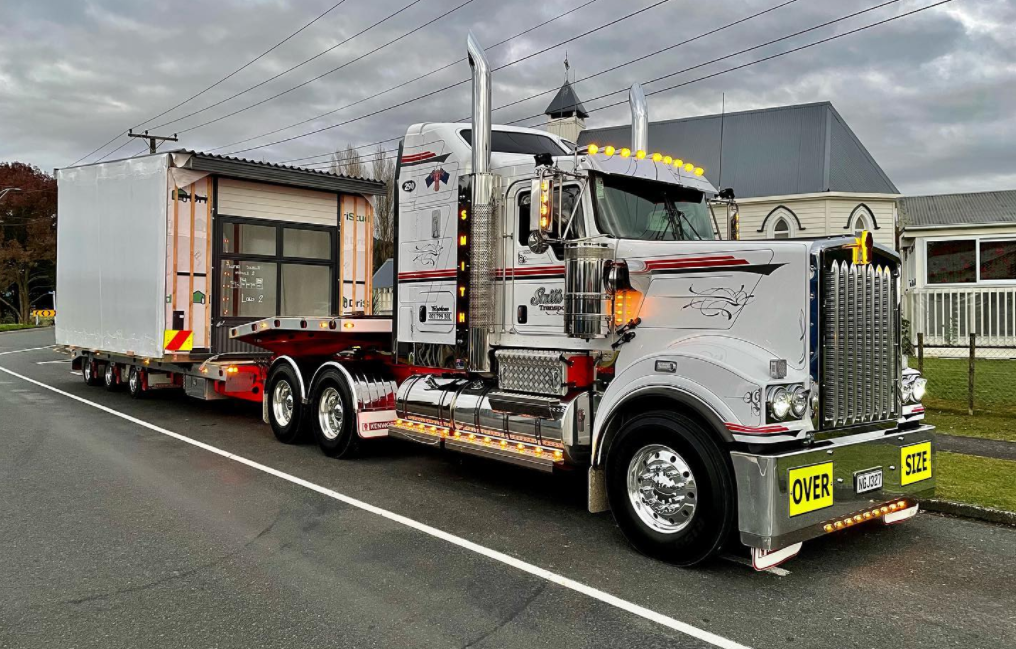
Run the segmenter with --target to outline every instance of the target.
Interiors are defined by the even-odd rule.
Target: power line
[[[691,66],[642,82],[644,86],[669,78],[756,50],[814,31],[899,2],[902,0],[886,0],[885,2],[818,24],[778,38]],[[594,101],[625,92],[629,89],[625,87],[590,98],[586,101]],[[506,123],[515,124],[532,119],[543,117],[543,113],[520,118]],[[607,106],[600,107],[594,110],[600,110],[628,102],[624,100]],[[647,96],[656,93],[651,91]],[[587,112],[595,112],[591,110]]]
[[[445,70],[459,63],[466,61],[467,57],[462,57],[450,63],[392,87],[356,101],[318,115],[314,117],[265,133],[247,138],[233,143],[212,148],[208,151],[214,151],[243,144],[259,138],[266,137],[319,119],[383,95]],[[573,13],[600,0],[588,0],[582,4],[572,9],[520,32],[491,46],[487,49],[492,49],[524,35]]]
[[[722,31],[776,10],[798,1],[799,0],[787,0],[770,8],[755,13],[740,19],[661,49],[600,71],[577,80],[571,83],[574,85],[657,55]],[[493,112],[557,91],[559,88],[552,88],[547,90],[494,108]],[[327,153],[286,161],[291,162],[304,160],[331,155],[331,153]],[[375,144],[387,142],[393,140],[384,140]],[[468,116],[456,121],[462,121],[469,118]],[[528,117],[520,121],[532,118]]]
[[[158,118],[202,95],[242,71],[294,37],[305,30],[346,1],[347,0],[339,0],[327,10],[256,57],[204,89],[161,113],[140,123],[133,128],[139,128],[145,124]],[[82,160],[89,157],[128,132],[129,131],[121,131],[108,141],[96,149],[75,161],[71,166],[75,165]]]
[[[677,84],[646,93],[647,96],[659,94],[731,72],[742,69],[823,44],[879,26],[952,2],[954,0],[941,0],[935,3],[906,12],[838,34],[825,38],[791,49]],[[711,61],[713,62],[727,58],[797,35],[853,17],[857,14],[876,9],[900,0],[888,0],[888,2],[866,9],[779,39]],[[627,100],[623,100],[588,110],[589,113],[600,111],[627,103]],[[624,91],[622,90],[604,94],[593,100],[605,97]],[[542,116],[537,115],[520,119],[515,122]],[[677,72],[670,75],[666,75],[656,79],[661,79],[681,73]],[[550,121],[535,126],[544,125]],[[308,167],[312,165],[303,165]]]
[[[199,114],[247,93],[295,70],[345,44],[418,4],[421,0],[413,0],[401,8],[347,38],[298,64],[224,99],[175,119],[155,126],[152,130],[156,130]],[[292,90],[310,82],[306,82],[289,90]],[[179,132],[192,130],[198,127],[193,127]],[[326,75],[339,68],[335,68]]]
[[[234,154],[264,148],[304,137],[335,128],[391,110],[440,93],[444,91],[468,83],[470,79],[465,79],[413,98],[330,126],[317,129],[298,135],[285,138],[261,145],[250,147],[232,152]],[[669,2],[671,0],[659,0],[650,5],[575,36],[527,55],[521,58],[493,69],[494,72],[510,67],[558,47],[602,30]]]

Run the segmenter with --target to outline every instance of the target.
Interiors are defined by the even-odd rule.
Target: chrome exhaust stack
[[[495,194],[497,177],[489,171],[491,152],[491,70],[484,51],[470,31],[467,37],[467,49],[472,75],[472,198],[469,250],[470,254],[469,291],[469,330],[468,349],[469,369],[474,372],[491,372],[489,335],[495,324],[494,264],[495,260],[495,232],[497,205]]]
[[[648,153],[648,136],[649,118],[647,102],[643,91],[639,83],[634,83],[631,87],[629,93],[629,101],[632,117],[632,135],[631,150],[633,154],[640,150]]]

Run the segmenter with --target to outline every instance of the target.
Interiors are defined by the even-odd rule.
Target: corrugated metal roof
[[[830,102],[813,103],[653,122],[649,126],[649,140],[654,151],[683,158],[705,168],[705,176],[718,187],[732,187],[739,198],[812,193],[831,191],[898,194],[898,190],[868,152]],[[630,125],[585,130],[580,134],[579,145],[594,142],[601,145],[630,146]]]
[[[1016,190],[904,197],[899,200],[899,213],[903,227],[911,226],[924,227],[928,226],[1012,224],[1016,225]]]
[[[569,82],[565,81],[545,111],[546,114],[552,117],[556,117],[574,113],[581,118],[587,118],[588,114],[581,102],[578,98]]]
[[[175,150],[167,153],[190,155],[183,167],[248,180],[267,182],[318,190],[375,195],[384,193],[384,186],[382,182],[360,177],[346,176],[318,170],[207,153],[189,150]]]

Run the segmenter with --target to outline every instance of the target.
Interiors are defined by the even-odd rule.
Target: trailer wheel
[[[689,566],[702,562],[717,552],[730,535],[736,517],[735,484],[723,450],[697,421],[671,411],[651,411],[634,416],[622,425],[609,450],[606,465],[607,494],[615,520],[630,543],[643,553],[678,565]]]
[[[314,406],[312,421],[314,436],[323,453],[331,457],[345,458],[352,457],[357,452],[359,439],[355,429],[356,414],[352,406],[352,399],[345,381],[336,370],[325,370],[318,384],[312,402]]]
[[[143,398],[147,392],[146,383],[144,372],[137,367],[132,365],[129,370],[128,377],[128,390],[131,397],[137,399]]]
[[[105,370],[103,374],[103,380],[105,389],[109,391],[117,391],[121,387],[120,380],[121,369],[114,363],[111,362],[106,364]]]
[[[294,369],[287,364],[279,364],[272,372],[269,377],[266,396],[268,400],[268,418],[274,434],[281,443],[292,444],[302,441],[304,437],[304,407],[299,391],[299,380]]]
[[[101,380],[98,374],[97,362],[92,359],[86,358],[82,365],[82,375],[85,383],[89,386],[95,386],[99,385]]]

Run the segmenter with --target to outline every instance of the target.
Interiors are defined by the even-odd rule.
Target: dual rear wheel
[[[347,383],[338,370],[328,368],[323,371],[312,387],[310,400],[305,404],[302,397],[303,385],[300,377],[294,368],[286,364],[281,364],[272,370],[268,380],[267,391],[268,398],[267,411],[269,422],[276,437],[281,442],[289,444],[301,443],[311,434],[324,454],[334,457],[351,457],[358,449],[359,438],[355,430],[356,415]]]

